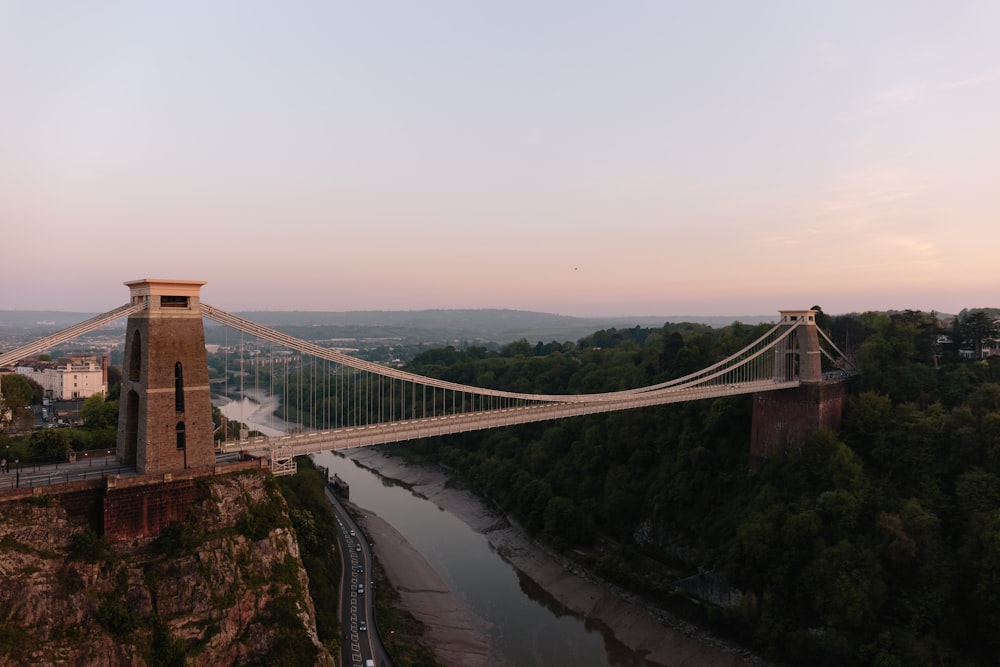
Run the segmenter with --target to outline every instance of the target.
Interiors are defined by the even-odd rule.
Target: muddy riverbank
[[[373,447],[348,452],[351,459],[383,476],[403,482],[415,492],[457,517],[475,531],[482,534],[503,558],[550,595],[569,612],[605,628],[621,643],[642,656],[648,664],[671,667],[692,666],[719,667],[762,667],[769,664],[744,649],[717,638],[700,629],[644,604],[638,599],[592,578],[564,559],[542,547],[470,492],[450,487],[446,473],[437,466],[410,465]],[[442,589],[444,582],[439,580],[432,586],[427,585],[425,570],[410,567],[413,555],[394,541],[395,549],[377,549],[392,584],[408,594],[403,601],[409,611],[432,629],[427,636],[441,656],[481,646],[482,634],[472,623],[466,635],[454,622],[454,604],[462,599],[452,591],[452,600]]]

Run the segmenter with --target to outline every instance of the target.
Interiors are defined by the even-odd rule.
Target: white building
[[[55,362],[37,362],[29,366],[16,366],[16,372],[36,382],[43,388],[45,397],[57,400],[83,399],[98,393],[107,394],[107,358],[99,360],[94,357],[75,357],[73,358],[62,358]]]

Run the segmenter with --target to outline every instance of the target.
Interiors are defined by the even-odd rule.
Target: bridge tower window
[[[189,308],[189,298],[186,296],[182,296],[160,295],[160,308]]]
[[[182,364],[179,361],[175,363],[174,372],[175,404],[175,412],[184,412],[183,374]]]
[[[186,449],[186,434],[185,425],[183,421],[177,423],[176,428],[176,446],[177,450],[182,450]]]

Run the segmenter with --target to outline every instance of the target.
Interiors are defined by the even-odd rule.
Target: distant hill
[[[304,328],[322,327],[325,335],[349,338],[396,338],[434,343],[449,343],[459,341],[476,341],[506,343],[524,338],[530,342],[575,341],[598,330],[612,328],[659,327],[667,323],[691,322],[718,328],[739,321],[748,324],[776,321],[777,316],[653,316],[573,317],[548,313],[503,309],[442,309],[403,311],[250,311],[237,314],[260,324],[284,331],[292,335],[301,334]],[[40,336],[66,328],[92,317],[97,313],[50,311],[8,311],[0,311],[0,334],[23,336],[34,331]]]
[[[691,322],[716,327],[726,326],[736,320],[750,324],[777,320],[776,316],[727,317],[681,316],[664,317],[654,316],[593,317],[589,318],[566,316],[548,313],[503,309],[317,312],[305,311],[252,311],[238,314],[255,322],[274,328],[323,327],[339,327],[346,337],[370,336],[377,331],[382,336],[411,338],[416,334],[427,342],[483,341],[505,343],[524,338],[530,342],[574,341],[600,330],[610,328],[659,327],[668,322]]]
[[[58,331],[91,318],[99,313],[51,311],[0,310],[0,328],[11,330],[43,330],[49,332]]]

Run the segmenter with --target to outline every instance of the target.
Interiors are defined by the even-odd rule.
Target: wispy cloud
[[[848,176],[843,183],[820,196],[820,200],[825,202],[818,209],[829,214],[841,214],[851,211],[868,211],[914,199],[933,187],[933,180],[910,169],[894,167],[881,167],[862,170]]]
[[[993,74],[983,76],[960,79],[952,81],[938,83],[923,81],[895,86],[877,95],[876,100],[880,106],[897,106],[915,103],[931,97],[937,93],[949,90],[990,84],[1000,79],[1000,75]]]
[[[880,271],[933,271],[939,268],[940,256],[933,238],[933,230],[920,230],[912,227],[912,218],[906,213],[914,207],[923,193],[933,189],[933,181],[920,173],[905,168],[883,167],[862,170],[845,176],[841,184],[816,195],[803,204],[797,220],[771,230],[771,234],[761,241],[762,247],[782,253],[813,253],[802,256],[836,255],[855,271],[870,274]]]
[[[887,237],[883,240],[885,245],[896,249],[902,253],[904,257],[918,257],[926,259],[932,259],[936,257],[936,246],[932,243],[921,239],[910,237]]]
[[[920,99],[931,87],[930,83],[924,82],[903,85],[894,87],[877,95],[877,100],[880,105],[889,106],[908,104]]]

